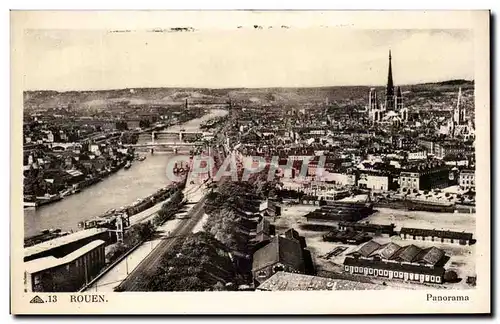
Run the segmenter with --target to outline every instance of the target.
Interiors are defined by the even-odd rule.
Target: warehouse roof
[[[288,265],[297,270],[304,271],[304,262],[302,252],[302,248],[299,241],[278,236],[275,236],[270,243],[255,252],[253,256],[252,271],[259,270],[261,269],[279,262]]]
[[[372,256],[379,255],[381,258],[386,259],[390,259],[397,251],[401,249],[401,246],[398,245],[392,242],[391,242],[381,246],[378,250],[376,250],[369,255]]]
[[[71,262],[93,250],[100,246],[105,244],[105,241],[101,240],[96,240],[91,242],[79,249],[61,258],[55,258],[54,256],[50,256],[37,259],[31,261],[25,262],[25,271],[29,273],[36,273],[41,271],[59,266],[64,265]]]
[[[258,290],[271,291],[295,291],[318,290],[376,290],[387,289],[386,286],[360,282],[356,281],[328,278],[280,271],[276,273],[257,287]]]
[[[429,237],[436,237],[450,239],[468,240],[472,240],[473,234],[464,232],[457,232],[446,230],[425,229],[417,228],[409,228],[403,227],[400,232],[400,234],[404,234],[411,235]]]
[[[47,241],[28,247],[24,249],[24,257],[27,257],[33,255],[56,248],[68,244],[91,237],[93,236],[107,231],[107,229],[92,228],[90,229],[82,230],[77,232],[60,237]]]
[[[372,240],[368,242],[367,242],[363,245],[357,250],[352,253],[353,254],[358,254],[364,257],[367,257],[371,255],[374,251],[378,250],[381,246],[380,244]]]

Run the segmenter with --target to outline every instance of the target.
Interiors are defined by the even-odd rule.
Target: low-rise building
[[[408,160],[419,160],[426,159],[427,157],[427,151],[423,150],[413,150],[415,151],[411,151],[407,152],[407,156]]]
[[[473,234],[464,232],[457,232],[445,230],[426,229],[418,228],[409,228],[403,227],[400,231],[400,236],[402,239],[430,241],[434,241],[444,243],[454,243],[464,245],[473,243]]]
[[[106,243],[102,240],[95,240],[78,249],[67,255],[60,257],[49,256],[25,262],[25,292],[70,292],[77,291],[94,278],[101,270],[105,264],[105,247]]]
[[[346,173],[334,172],[326,170],[322,173],[321,181],[322,180],[331,183],[335,185],[348,186],[355,186],[356,184],[356,174],[352,173]]]
[[[302,247],[299,241],[291,238],[284,237],[277,235],[269,243],[255,252],[253,256],[252,269],[253,279],[259,284],[265,281],[277,272],[281,271],[297,273],[305,273],[305,264],[303,254]]]
[[[351,230],[374,234],[378,235],[382,235],[382,234],[390,236],[394,235],[395,231],[394,232],[395,226],[394,224],[387,225],[367,223],[357,222],[339,222],[338,226],[340,230]]]
[[[348,273],[353,274],[391,279],[396,279],[424,283],[442,283],[443,281],[445,271],[442,267],[434,268],[428,267],[424,265],[412,264],[406,264],[394,262],[386,262],[378,260],[372,260],[350,257],[346,257],[344,263],[344,271]]]
[[[357,250],[347,255],[344,261],[344,271],[350,274],[396,279],[424,283],[443,283],[445,270],[443,266],[446,261],[445,254],[443,250],[433,247],[422,249],[414,245],[410,245],[402,247],[392,242],[385,244],[380,244],[373,240],[364,244]]]
[[[95,228],[83,230],[34,245],[24,249],[24,260],[25,262],[40,258],[51,256],[60,257],[69,254],[95,240],[100,240],[109,241],[111,237],[110,233],[107,229]]]
[[[395,189],[392,175],[388,173],[384,174],[372,174],[365,171],[359,175],[358,186],[359,188],[370,189],[374,191],[386,191],[390,190]]]

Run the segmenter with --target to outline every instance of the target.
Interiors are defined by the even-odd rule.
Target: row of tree
[[[156,230],[156,227],[161,225],[166,221],[172,218],[178,212],[182,205],[183,199],[183,192],[182,194],[183,185],[179,185],[178,187],[169,189],[167,191],[176,190],[170,195],[170,199],[164,203],[156,216],[154,217],[152,223],[151,221],[135,224],[129,228],[125,233],[123,243],[118,243],[114,245],[106,255],[107,262],[110,263],[114,261],[139,243],[149,240],[154,234]]]
[[[159,226],[163,224],[167,221],[173,218],[179,211],[182,206],[182,201],[183,203],[184,196],[181,189],[178,189],[171,197],[169,200],[164,203],[153,220],[153,223],[155,226]]]
[[[226,247],[212,236],[206,233],[198,232],[189,236],[183,242],[178,244],[166,254],[163,256],[161,264],[154,273],[145,276],[140,284],[143,291],[212,291],[229,290],[236,286],[236,283],[240,281],[236,270],[232,262]]]
[[[153,236],[155,232],[155,228],[151,222],[145,222],[143,223],[138,223],[133,225],[125,232],[124,237],[123,243],[118,243],[112,246],[109,251],[106,255],[106,259],[107,263],[112,263],[125,253],[141,242],[147,241],[149,239]]]

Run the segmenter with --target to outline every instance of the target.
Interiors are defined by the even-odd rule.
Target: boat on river
[[[40,206],[52,203],[63,199],[64,198],[60,196],[62,195],[57,194],[53,194],[53,195],[46,194],[45,196],[37,197],[36,197],[38,205],[36,206]]]
[[[23,204],[24,208],[36,208],[38,205],[39,204],[35,201],[24,201]]]

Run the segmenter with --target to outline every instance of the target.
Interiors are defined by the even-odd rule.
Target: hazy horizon
[[[243,90],[247,89],[249,90],[272,89],[304,89],[346,87],[368,87],[385,88],[385,85],[375,85],[362,84],[358,85],[336,85],[314,86],[308,86],[286,87],[281,86],[261,87],[220,87],[222,88],[214,87],[171,87],[167,86],[153,87],[144,87],[122,88],[93,89],[64,90],[44,89],[31,89],[25,90],[22,92],[56,92],[60,93],[71,92],[93,92],[116,91],[128,90],[132,89],[136,90],[141,89],[175,89],[198,90]],[[396,85],[402,87],[445,82],[452,81],[474,82],[474,80],[462,79],[452,79],[448,80],[442,80],[409,84]]]
[[[371,30],[332,28],[309,28],[311,29],[208,31],[161,33],[142,31],[119,33],[97,30],[26,30],[24,41],[24,84],[26,91],[88,91],[148,88],[189,88],[206,89],[311,88],[349,86],[382,87],[387,81],[388,51],[392,50],[392,65],[395,86],[439,82],[461,79],[474,81],[474,69],[472,31],[463,29],[445,30],[400,29],[396,30]]]

